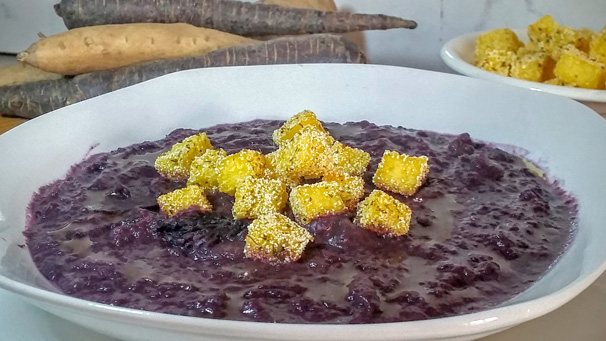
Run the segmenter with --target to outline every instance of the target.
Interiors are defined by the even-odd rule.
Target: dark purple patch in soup
[[[66,294],[107,304],[167,313],[222,319],[298,323],[374,323],[428,319],[474,312],[498,305],[526,289],[541,277],[565,249],[573,234],[574,201],[527,169],[521,159],[498,149],[471,140],[467,134],[456,136],[390,127],[380,127],[367,122],[325,125],[339,141],[371,153],[372,162],[365,176],[368,192],[374,188],[371,178],[385,149],[429,157],[431,170],[426,184],[412,197],[396,197],[412,207],[413,217],[410,234],[397,238],[383,238],[352,224],[350,214],[321,218],[305,226],[316,237],[300,261],[294,264],[272,265],[251,261],[242,257],[248,221],[236,221],[231,216],[232,199],[225,195],[213,195],[214,213],[205,215],[186,214],[168,220],[158,211],[156,197],[184,185],[163,179],[153,168],[154,159],[173,144],[196,132],[192,130],[176,130],[163,140],[143,143],[92,156],[72,168],[66,178],[41,188],[31,201],[27,245],[40,272]],[[241,124],[219,125],[205,130],[214,145],[232,153],[244,148],[253,149],[266,153],[275,150],[270,135],[282,122],[257,120]]]

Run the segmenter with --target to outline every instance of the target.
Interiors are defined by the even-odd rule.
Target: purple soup
[[[374,187],[371,178],[385,149],[429,157],[430,173],[424,186],[412,197],[395,196],[413,209],[410,232],[401,238],[381,237],[352,223],[352,213],[319,218],[304,227],[316,237],[298,262],[289,264],[267,264],[245,259],[243,252],[249,221],[235,220],[231,214],[232,198],[222,194],[208,195],[215,209],[208,214],[190,213],[167,219],[158,209],[155,198],[186,184],[163,179],[153,167],[155,158],[175,143],[198,131],[179,129],[160,141],[140,143],[107,153],[96,154],[71,168],[66,177],[41,188],[31,201],[26,235],[28,248],[39,271],[61,291],[70,296],[112,305],[165,313],[221,319],[289,323],[376,323],[430,319],[474,312],[497,306],[525,290],[545,274],[567,247],[574,234],[575,202],[560,189],[530,171],[522,159],[486,144],[474,141],[466,134],[455,136],[372,124],[366,121],[343,124],[328,123],[324,126],[339,141],[371,153],[372,161],[364,177],[368,194]],[[204,129],[214,146],[233,153],[245,148],[267,153],[276,150],[270,134],[284,122],[257,120],[245,123],[220,125]]]

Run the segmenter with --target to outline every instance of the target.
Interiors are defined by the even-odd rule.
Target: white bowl
[[[553,85],[533,82],[505,76],[484,70],[475,66],[474,61],[475,41],[478,36],[485,32],[474,32],[460,36],[449,41],[441,48],[440,55],[442,59],[450,68],[459,73],[467,76],[484,79],[516,86],[540,92],[548,93],[562,96],[577,100],[586,105],[598,113],[606,117],[606,90],[595,90]],[[527,38],[526,29],[515,29],[514,31],[522,42],[527,42]]]
[[[460,76],[396,67],[372,65],[286,65],[265,67],[237,67],[195,70],[172,74],[61,109],[30,121],[0,136],[0,185],[0,286],[16,293],[40,308],[104,334],[127,340],[198,340],[204,337],[210,340],[468,340],[491,334],[548,313],[566,303],[592,283],[606,268],[606,249],[602,246],[606,237],[604,199],[606,182],[601,180],[606,171],[606,155],[601,151],[606,142],[606,122],[583,105],[565,98]],[[529,151],[527,157],[541,164],[569,191],[577,197],[579,205],[578,233],[569,249],[548,274],[528,290],[497,308],[467,315],[424,321],[366,325],[324,325],[274,324],[217,320],[170,315],[109,306],[70,297],[52,291],[36,270],[23,244],[26,207],[33,192],[42,185],[63,176],[70,166],[92,152],[107,151],[141,141],[159,139],[177,127],[199,128],[223,122],[236,122],[259,118],[284,118],[305,108],[315,110],[322,120],[342,122],[367,119],[379,124],[389,124],[456,134],[468,131],[474,138],[501,144],[516,145]]]

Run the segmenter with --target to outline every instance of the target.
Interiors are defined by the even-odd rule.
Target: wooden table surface
[[[0,134],[2,134],[7,131],[22,123],[26,121],[27,120],[16,118],[14,118],[0,117]]]

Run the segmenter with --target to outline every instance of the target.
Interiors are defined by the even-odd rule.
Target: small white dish
[[[606,269],[606,250],[602,242],[606,239],[604,197],[606,182],[600,180],[606,172],[606,155],[601,151],[606,142],[606,121],[581,104],[565,98],[471,78],[407,68],[373,65],[281,65],[275,66],[214,68],[176,73],[69,106],[27,122],[0,136],[0,286],[17,294],[42,309],[103,334],[126,340],[294,340],[469,340],[492,334],[548,313],[569,301],[590,285]],[[578,232],[568,250],[544,277],[522,294],[496,308],[470,314],[431,320],[382,324],[352,325],[277,324],[219,320],[171,315],[116,307],[70,297],[51,290],[37,271],[24,244],[23,230],[26,223],[26,208],[33,192],[43,185],[63,176],[71,166],[90,153],[108,151],[142,141],[160,139],[175,128],[202,128],[219,123],[240,122],[256,118],[283,119],[303,109],[313,109],[323,120],[339,122],[362,120],[455,134],[467,132],[476,139],[517,146],[529,151],[528,158],[546,167],[550,175],[559,180],[564,189],[575,195],[579,204]]]
[[[475,66],[474,61],[475,42],[477,37],[487,31],[464,34],[449,41],[441,48],[440,55],[445,64],[455,71],[463,75],[508,84],[535,91],[548,93],[566,97],[577,100],[586,105],[601,115],[606,116],[606,90],[595,90],[553,85],[533,82],[505,76],[487,71]],[[527,38],[526,29],[515,29],[513,30],[521,41],[527,42]]]

